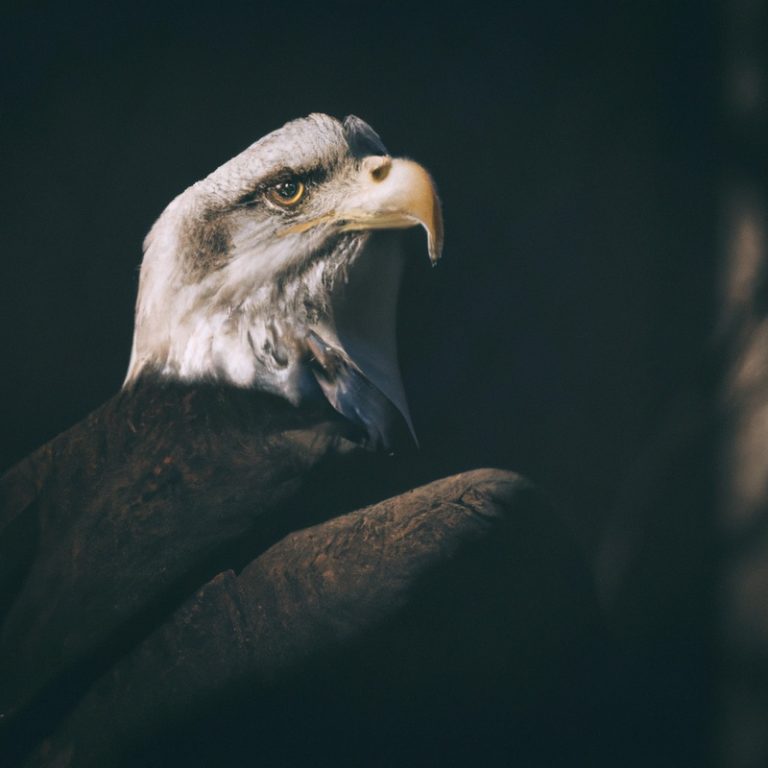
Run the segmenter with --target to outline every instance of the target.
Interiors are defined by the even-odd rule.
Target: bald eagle
[[[319,498],[324,484],[311,479],[360,447],[391,448],[400,425],[411,427],[395,347],[395,311],[402,266],[396,229],[421,225],[426,231],[429,256],[435,263],[442,248],[441,206],[429,174],[412,160],[391,158],[375,131],[359,118],[311,114],[265,136],[170,202],[145,240],[130,362],[122,391],[78,424],[7,472],[0,484],[0,724],[30,738],[79,697],[83,689],[186,595],[220,569],[235,543],[249,535],[249,558],[268,539],[276,520]]]

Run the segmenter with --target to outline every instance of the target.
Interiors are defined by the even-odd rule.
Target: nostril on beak
[[[363,167],[370,175],[374,182],[382,182],[387,176],[391,167],[392,159],[388,156],[368,156],[363,161]]]

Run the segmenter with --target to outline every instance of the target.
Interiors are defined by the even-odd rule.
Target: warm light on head
[[[220,381],[277,394],[297,405],[322,393],[336,410],[365,427],[372,442],[388,443],[393,408],[410,424],[397,358],[395,318],[403,258],[396,238],[381,231],[421,226],[426,230],[429,256],[435,263],[442,249],[442,220],[435,186],[428,172],[414,161],[392,158],[372,128],[356,117],[341,120],[316,114],[292,122],[264,137],[177,197],[165,210],[147,238],[137,306],[133,348],[126,386],[147,374],[178,381]],[[325,351],[323,364],[312,354],[312,339]]]

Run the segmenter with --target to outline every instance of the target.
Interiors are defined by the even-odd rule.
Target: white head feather
[[[429,175],[414,162],[389,158],[375,131],[353,116],[341,122],[326,115],[315,114],[289,123],[258,141],[171,201],[145,240],[131,358],[125,387],[148,375],[186,382],[212,380],[276,393],[296,404],[318,392],[318,382],[333,405],[346,414],[348,407],[337,400],[338,384],[313,370],[309,339],[317,337],[346,365],[359,373],[397,407],[410,425],[398,368],[395,341],[395,311],[402,263],[392,234],[371,232],[422,224],[428,232],[431,258],[439,257],[442,234],[439,203]],[[297,204],[285,205],[274,193],[277,184],[300,184],[305,192]]]

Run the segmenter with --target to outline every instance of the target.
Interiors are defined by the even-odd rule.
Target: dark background
[[[3,77],[0,241],[3,245],[0,297],[3,359],[0,463],[4,468],[89,412],[118,389],[127,368],[142,238],[172,197],[267,132],[309,111],[360,115],[378,131],[392,153],[413,156],[432,171],[443,198],[446,227],[445,261],[430,270],[420,232],[407,235],[413,255],[401,301],[401,352],[407,391],[420,442],[422,474],[433,476],[485,464],[513,468],[532,477],[552,498],[585,549],[643,706],[637,717],[671,764],[704,764],[711,754],[718,668],[714,647],[713,567],[709,559],[719,431],[713,416],[720,371],[715,344],[722,237],[722,187],[732,152],[725,94],[731,23],[762,3],[545,1],[524,0],[501,7],[364,4],[112,4],[108,9],[47,2],[17,3],[5,10],[0,43]]]

